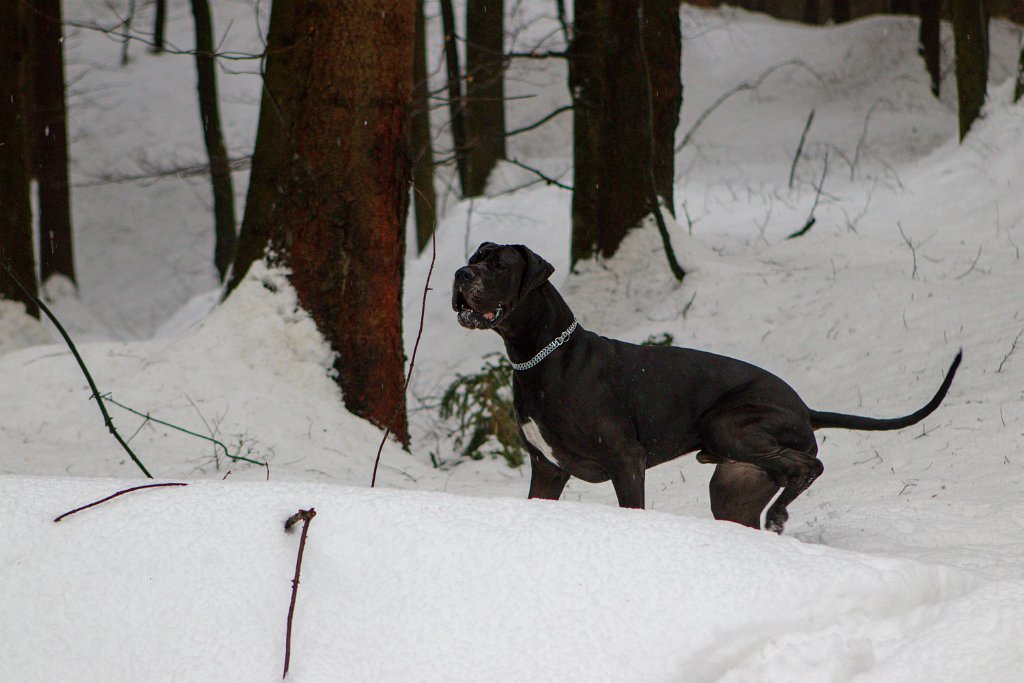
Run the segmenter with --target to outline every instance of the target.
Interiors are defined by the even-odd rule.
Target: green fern
[[[488,457],[502,457],[510,467],[518,467],[524,463],[526,452],[518,431],[512,401],[512,368],[508,361],[499,352],[484,356],[484,364],[479,372],[466,375],[458,375],[445,391],[440,403],[440,416],[446,420],[454,419],[456,424],[452,431],[453,440],[462,457],[478,460]]]

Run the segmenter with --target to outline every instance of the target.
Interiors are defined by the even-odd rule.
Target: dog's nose
[[[473,279],[474,275],[472,270],[468,267],[462,267],[457,270],[455,274],[455,278],[456,282],[466,282]]]

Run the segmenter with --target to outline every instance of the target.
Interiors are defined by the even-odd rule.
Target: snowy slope
[[[413,452],[385,444],[378,491],[367,490],[381,432],[345,412],[328,371],[332,357],[280,272],[258,268],[223,305],[215,288],[208,188],[201,177],[94,186],[97,173],[138,172],[140,160],[185,161],[202,156],[191,58],[132,49],[133,63],[118,67],[119,43],[84,30],[69,36],[75,197],[80,295],[53,283],[54,306],[77,339],[102,391],[146,414],[222,440],[231,452],[270,466],[233,462],[208,443],[111,406],[114,420],[156,477],[192,482],[188,488],[141,492],[53,525],[53,515],[139,482],[140,473],[109,436],[67,349],[9,304],[0,309],[0,507],[6,523],[0,539],[0,681],[270,680],[280,674],[288,587],[298,540],[279,526],[298,507],[316,506],[300,593],[292,678],[302,681],[364,680],[1017,681],[1024,677],[1021,624],[1024,609],[1024,172],[1024,108],[1009,104],[1020,31],[994,23],[992,85],[986,115],[963,144],[956,143],[955,86],[947,79],[941,101],[933,98],[915,49],[915,21],[879,16],[838,27],[809,28],[729,8],[713,11],[684,8],[684,103],[679,141],[720,96],[771,71],[758,87],[731,95],[692,135],[678,153],[673,242],[690,272],[681,286],[671,279],[653,229],[632,234],[614,260],[568,270],[570,195],[506,164],[492,180],[489,197],[462,203],[446,192],[422,341],[410,392]],[[959,347],[966,359],[942,408],[920,426],[892,433],[819,432],[825,475],[794,504],[782,539],[709,520],[707,485],[711,470],[685,457],[648,472],[647,512],[617,511],[611,486],[571,482],[561,503],[524,502],[529,474],[496,461],[460,462],[435,408],[443,386],[501,347],[497,335],[458,328],[450,308],[450,275],[483,240],[527,243],[557,267],[554,279],[588,330],[633,341],[669,332],[677,343],[745,358],[783,376],[816,408],[886,416],[906,413],[928,400]],[[510,126],[529,124],[567,101],[564,64],[521,60],[511,76]],[[571,117],[565,115],[512,141],[511,154],[571,184]],[[252,146],[259,78],[230,71],[254,66],[232,63],[221,75],[228,140],[234,155]],[[240,0],[216,4],[216,21],[229,49],[259,51],[253,5]],[[431,253],[407,262],[405,340],[410,355]],[[545,2],[518,4],[516,44],[525,47],[557,26]],[[187,6],[171,2],[171,40],[187,48],[191,23]],[[111,19],[104,4],[87,0],[69,6],[72,17]],[[791,189],[787,177],[809,110],[816,112]],[[806,236],[788,241],[813,208],[817,223]]]

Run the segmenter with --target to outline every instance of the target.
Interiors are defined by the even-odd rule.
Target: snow
[[[412,453],[386,442],[376,490],[368,488],[381,431],[345,411],[330,373],[333,357],[281,272],[258,265],[223,303],[213,267],[209,188],[201,177],[96,184],[96,176],[203,158],[191,58],[150,54],[135,44],[129,66],[119,67],[120,43],[87,30],[68,34],[78,291],[57,279],[45,289],[104,393],[139,412],[221,440],[238,462],[206,442],[109,405],[115,423],[156,478],[189,486],[135,492],[53,524],[55,515],[144,481],[107,432],[77,365],[50,326],[27,317],[16,303],[0,302],[0,615],[0,681],[259,681],[279,678],[298,533],[282,531],[283,520],[300,508],[315,507],[299,590],[289,679],[301,681],[859,681],[1017,681],[1024,678],[1024,426],[1024,172],[1024,107],[1010,104],[1020,31],[1000,21],[992,25],[992,80],[985,118],[958,144],[954,85],[948,76],[936,101],[916,52],[916,22],[903,17],[875,17],[836,27],[810,28],[730,8],[703,10],[683,8],[685,98],[678,141],[722,94],[775,68],[757,88],[738,91],[709,116],[679,152],[672,240],[689,273],[681,286],[671,278],[654,228],[633,232],[614,259],[568,269],[570,195],[511,164],[500,165],[484,198],[462,202],[443,190],[435,269],[410,394]],[[555,281],[586,328],[634,342],[669,332],[676,343],[743,358],[781,375],[815,408],[884,416],[904,414],[929,399],[959,347],[966,357],[943,407],[920,425],[893,433],[819,432],[825,474],[795,503],[783,538],[710,519],[706,467],[684,457],[647,472],[647,511],[618,510],[611,487],[571,481],[560,502],[525,501],[530,472],[495,461],[460,461],[435,407],[443,387],[502,346],[496,335],[458,328],[448,300],[450,275],[482,241],[526,243],[556,267]],[[564,64],[520,59],[509,78],[511,126],[527,125],[567,102]],[[229,148],[234,156],[251,150],[260,95],[254,63],[237,62],[219,73]],[[509,155],[571,185],[571,115],[512,139]],[[252,3],[217,3],[215,23],[231,50],[260,50]],[[410,356],[431,252],[407,259],[405,330]],[[525,48],[558,27],[545,2],[518,4],[516,46]],[[171,3],[169,42],[187,48],[192,23],[186,5]],[[114,21],[102,2],[68,2],[68,17]],[[791,189],[787,179],[800,133],[811,109],[816,112]],[[807,236],[788,241],[814,207],[827,158],[828,170]],[[952,43],[946,27],[943,71],[949,75]],[[234,175],[241,213],[247,173]],[[543,47],[559,49],[557,30]]]

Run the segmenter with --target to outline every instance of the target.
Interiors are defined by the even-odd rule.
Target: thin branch
[[[101,413],[105,425],[109,431],[147,478],[152,479],[153,477],[141,462],[114,426],[113,421],[108,412],[98,388],[81,356],[66,330],[50,309],[17,278],[14,273],[9,261],[6,257],[0,256],[0,262],[19,289],[36,304],[39,308],[52,322],[67,344],[86,378]]]
[[[301,519],[303,524],[297,556],[295,571],[292,583],[292,588],[287,621],[284,668],[282,678],[286,677],[289,669],[291,652],[291,641],[293,621],[302,562],[310,522],[317,515],[314,507],[307,510],[300,510],[289,518],[285,523],[284,527],[286,531]]]
[[[805,142],[807,134],[812,124],[815,113],[814,108],[810,112],[800,137],[798,145],[791,167],[788,183],[788,188],[792,190],[796,170]]]
[[[917,279],[917,258],[915,245],[912,242],[906,235],[903,230],[900,222],[897,222],[898,230],[902,238],[912,252],[913,266],[912,275],[912,279]]]
[[[776,71],[786,66],[798,66],[803,68],[813,75],[820,82],[824,83],[824,79],[801,60],[795,59],[782,62],[770,67],[754,80],[743,82],[719,96],[696,120],[684,136],[682,140],[675,148],[676,153],[684,148],[691,140],[700,127],[714,111],[734,95],[740,92],[751,90],[757,90],[768,77]]]
[[[508,131],[505,134],[506,137],[510,137],[519,134],[535,129],[562,113],[573,110],[575,108],[571,105],[566,105],[556,109],[547,115],[535,122],[526,126]]]
[[[176,482],[172,483],[160,483],[137,486],[122,490],[104,498],[66,512],[56,517],[53,521],[56,523],[71,515],[96,506],[120,496],[131,492],[146,489],[165,487],[176,487],[187,486],[187,483]]]
[[[789,235],[786,239],[793,239],[801,236],[805,234],[813,227],[816,222],[814,214],[818,205],[822,193],[822,189],[828,172],[828,156],[827,152],[824,158],[823,171],[818,184],[817,183],[815,198],[808,217],[803,227],[799,230]]]
[[[1022,329],[1016,336],[1009,351],[1002,360],[996,372],[1000,373],[1006,363],[1016,350],[1021,338],[1024,333],[1024,329]]]
[[[532,173],[545,182],[546,184],[555,186],[572,192],[573,187],[560,182],[546,175],[540,171],[532,167],[522,163],[515,159],[507,159],[508,162],[514,165]]]

